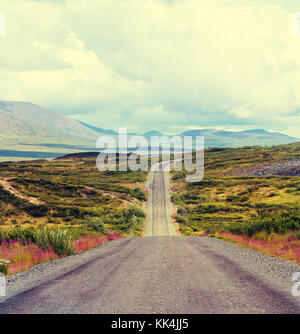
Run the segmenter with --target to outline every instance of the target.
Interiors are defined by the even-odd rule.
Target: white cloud
[[[269,1],[212,0],[203,2],[196,0],[179,0],[170,2],[159,0],[82,0],[48,1],[16,0],[0,1],[0,9],[7,14],[8,32],[6,39],[0,39],[0,99],[26,100],[73,115],[102,127],[118,127],[128,125],[133,131],[155,129],[169,131],[191,126],[244,127],[247,123],[251,127],[270,127],[295,134],[293,112],[300,109],[300,39],[293,35],[291,13],[281,7],[282,1],[277,1],[278,5],[274,5]]]

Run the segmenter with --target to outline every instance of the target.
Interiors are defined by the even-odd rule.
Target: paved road
[[[299,312],[298,306],[288,299],[286,295],[272,287],[266,282],[225,256],[215,251],[213,247],[205,242],[203,237],[157,237],[125,239],[111,242],[99,249],[98,253],[85,263],[61,270],[57,276],[50,279],[44,278],[32,288],[9,299],[0,306],[0,313],[294,313]]]
[[[175,228],[171,220],[171,212],[172,210],[169,192],[169,174],[166,170],[169,164],[165,162],[162,166],[162,170],[159,170],[159,164],[154,169],[154,171],[149,173],[149,188],[148,211],[148,218],[145,231],[144,236],[175,236],[176,232]]]
[[[293,271],[300,271],[300,267],[281,260],[271,258],[256,252],[210,238],[170,236],[153,236],[144,238],[132,238],[112,241],[79,256],[66,258],[37,266],[27,274],[11,280],[8,286],[10,297],[0,304],[0,313],[179,313],[300,313],[298,300],[291,296],[290,289],[292,284],[291,275]],[[164,204],[166,200],[162,192],[165,177],[154,171],[152,187],[154,224],[152,228],[153,234],[169,234]]]

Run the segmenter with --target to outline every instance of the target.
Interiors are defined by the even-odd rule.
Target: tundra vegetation
[[[11,273],[29,268],[31,265],[63,256],[71,255],[96,246],[106,241],[128,236],[139,236],[142,231],[145,216],[143,207],[146,196],[144,188],[147,173],[143,172],[99,172],[96,168],[95,158],[83,157],[79,159],[61,159],[49,161],[44,160],[27,162],[12,162],[0,163],[0,214],[0,259],[7,261],[1,262],[0,270],[5,273]]]
[[[247,147],[234,149],[228,148],[208,148],[205,152],[205,177],[202,182],[194,183],[184,183],[185,171],[180,172],[172,171],[172,199],[177,207],[177,214],[175,218],[183,235],[207,235],[233,241],[246,246],[260,250],[264,252],[300,262],[300,182],[299,171],[295,171],[295,168],[287,169],[291,161],[300,161],[300,143],[270,147]],[[261,165],[269,164],[281,162],[284,167],[281,174],[272,175],[272,167],[269,175],[257,176],[249,176],[243,171],[253,171],[261,169]]]

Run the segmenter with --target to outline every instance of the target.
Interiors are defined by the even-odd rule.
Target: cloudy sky
[[[212,128],[238,130],[252,128],[263,128],[300,137],[300,32],[292,18],[292,14],[300,11],[300,0],[101,0],[0,0],[0,12],[5,13],[7,24],[7,35],[0,38],[0,100],[16,100],[32,102],[102,128],[115,129],[126,126],[132,131],[140,132],[155,129],[171,134],[194,128]]]

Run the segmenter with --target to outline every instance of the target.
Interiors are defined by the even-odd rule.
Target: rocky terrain
[[[274,163],[268,164],[264,164],[254,165],[243,167],[237,169],[231,170],[223,174],[223,176],[232,176],[236,175],[243,176],[269,176],[273,175],[290,176],[300,176],[300,160],[294,160],[292,161],[282,161]]]

